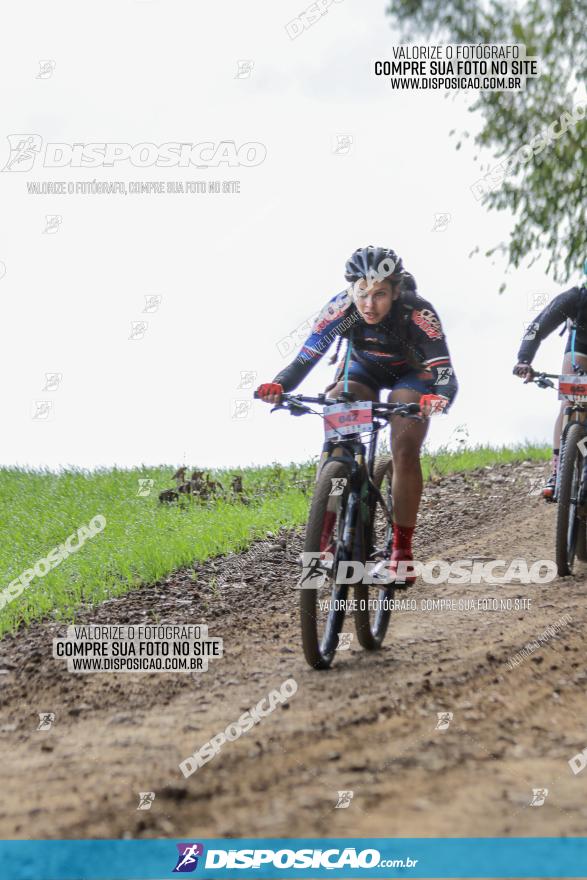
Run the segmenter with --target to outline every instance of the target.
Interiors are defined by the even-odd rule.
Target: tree
[[[587,38],[584,25],[587,19],[587,0],[528,0],[523,5],[512,0],[490,0],[481,4],[468,0],[394,0],[387,12],[405,40],[423,39],[438,43],[525,43],[527,56],[537,56],[540,64],[540,76],[526,79],[526,87],[518,92],[498,91],[479,92],[468,110],[482,113],[483,128],[473,141],[479,146],[493,148],[498,160],[519,155],[520,148],[541,134],[546,134],[547,146],[526,161],[516,160],[498,187],[486,191],[481,200],[490,209],[511,209],[516,220],[509,241],[499,243],[488,251],[487,256],[500,249],[507,255],[509,265],[517,268],[527,256],[530,265],[543,255],[548,257],[547,270],[558,283],[565,283],[587,257],[587,225],[585,221],[585,206],[587,187],[584,152],[587,128],[584,111],[580,119],[577,115],[585,104],[576,97],[585,87],[587,76]],[[566,120],[566,131],[555,138],[547,136],[550,125],[559,133]]]

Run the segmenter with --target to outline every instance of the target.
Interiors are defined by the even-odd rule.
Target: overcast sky
[[[557,395],[524,385],[510,375],[525,324],[533,318],[534,294],[554,295],[562,290],[542,272],[546,262],[506,274],[503,258],[467,257],[478,244],[481,252],[508,236],[511,216],[486,212],[469,189],[481,174],[471,136],[457,153],[450,129],[475,131],[481,122],[466,110],[474,94],[445,97],[443,92],[393,92],[386,78],[373,76],[373,60],[388,57],[399,36],[389,28],[384,2],[349,0],[333,3],[321,19],[291,40],[285,26],[301,12],[299,1],[207,2],[108,1],[89,19],[84,3],[33,3],[4,10],[6,39],[1,58],[0,167],[10,159],[9,135],[38,134],[43,143],[31,169],[1,173],[0,257],[1,349],[4,360],[4,425],[0,463],[50,467],[181,463],[208,468],[306,459],[319,451],[323,435],[319,418],[293,418],[256,401],[248,405],[253,390],[241,387],[241,373],[254,373],[254,385],[271,380],[300,347],[283,341],[344,286],[344,263],[354,249],[371,244],[395,248],[441,316],[461,388],[450,415],[435,418],[429,437],[432,447],[448,440],[459,425],[466,425],[472,442],[508,444],[529,439],[549,442]],[[125,161],[108,168],[41,167],[45,144],[211,142],[260,143],[267,158],[253,167],[139,168]],[[99,181],[240,181],[240,193],[29,195],[26,183]],[[555,333],[543,346],[535,363],[550,372],[559,370],[563,343]],[[315,394],[332,379],[331,350],[298,390]],[[446,227],[434,229],[437,214],[450,214]],[[341,135],[351,136],[350,147],[335,149]]]

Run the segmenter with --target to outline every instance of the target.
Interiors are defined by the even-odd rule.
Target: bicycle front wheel
[[[582,457],[578,448],[578,444],[585,435],[581,424],[575,423],[569,426],[564,442],[562,457],[557,509],[556,538],[556,563],[559,576],[571,575],[574,562],[578,535],[582,522],[577,513],[577,504],[582,471]]]
[[[393,584],[383,586],[361,583],[355,586],[355,625],[359,644],[368,651],[380,648],[388,628],[395,592]],[[386,518],[378,501],[371,512],[372,519],[370,528],[371,544],[376,555],[382,557],[390,552],[393,532],[392,524]],[[378,458],[374,464],[373,483],[379,490],[390,514],[392,515],[392,476],[393,472],[391,455],[387,454]]]
[[[306,532],[304,547],[304,573],[300,581],[300,604],[302,639],[304,655],[309,665],[316,669],[326,669],[332,664],[339,641],[339,635],[343,627],[348,590],[348,584],[336,584],[339,562],[349,556],[343,542],[344,525],[350,488],[350,465],[339,460],[329,459],[321,467],[313,497]]]

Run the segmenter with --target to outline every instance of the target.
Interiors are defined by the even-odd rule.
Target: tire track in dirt
[[[196,677],[168,674],[68,675],[64,663],[51,659],[51,641],[64,628],[45,622],[2,641],[0,667],[11,671],[0,678],[0,740],[5,758],[0,826],[2,837],[293,836],[533,836],[584,833],[587,774],[572,775],[567,761],[587,745],[583,711],[585,683],[583,639],[585,578],[582,566],[574,577],[542,585],[414,585],[406,594],[409,599],[500,597],[532,599],[527,611],[394,612],[383,650],[368,654],[355,646],[339,655],[332,670],[318,673],[306,667],[300,647],[296,559],[302,545],[301,535],[282,531],[281,541],[247,556],[242,573],[246,588],[228,584],[211,596],[210,580],[235,562],[216,559],[195,568],[78,614],[76,623],[208,623],[210,634],[224,638],[224,656]],[[417,558],[553,558],[554,508],[527,494],[529,483],[542,473],[540,465],[500,466],[426,485],[416,548]],[[186,780],[177,767],[181,761],[289,677],[298,681],[298,693]],[[506,666],[508,659],[566,613],[572,620],[561,632],[513,670]],[[49,732],[36,731],[39,711],[54,711],[57,719]],[[156,792],[150,811],[137,811],[138,791]],[[533,789],[550,789],[542,807],[529,807]],[[354,791],[349,809],[335,809],[338,791]],[[436,730],[437,712],[454,713],[447,730]]]

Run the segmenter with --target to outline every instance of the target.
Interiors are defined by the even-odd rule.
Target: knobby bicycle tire
[[[583,427],[577,423],[572,423],[565,434],[562,456],[557,508],[556,535],[556,563],[559,576],[565,576],[571,574],[575,556],[579,521],[576,512],[576,503],[582,468],[582,458],[579,454],[577,446],[584,435]]]
[[[332,586],[331,599],[343,600],[343,607],[329,612],[324,627],[324,633],[320,632],[318,588],[304,587],[300,589],[300,602],[302,641],[305,659],[312,668],[325,669],[330,666],[334,658],[345,616],[344,604],[348,594],[348,584],[336,585],[337,561],[336,556],[330,579],[326,577],[326,582]],[[340,498],[340,508],[337,514],[335,527],[340,537],[346,514],[351,472],[350,464],[332,458],[325,461],[320,470],[313,496],[307,524],[304,546],[304,553],[316,553],[322,549],[320,545],[324,523],[333,484],[332,479],[346,478],[346,486]]]
[[[361,583],[355,586],[355,597],[356,603],[354,615],[358,641],[365,650],[375,650],[380,648],[388,628],[391,612],[390,604],[393,599],[395,593],[393,585],[378,588],[378,595],[379,604],[374,610],[369,608],[369,584]],[[392,458],[389,453],[378,458],[375,463],[373,475],[373,483],[381,492],[385,501],[387,496],[386,485],[387,481],[390,488],[393,473]],[[373,521],[377,510],[380,506],[378,501],[371,512],[373,527]],[[378,587],[374,586],[371,588],[372,600]],[[384,512],[379,510],[382,517]]]

